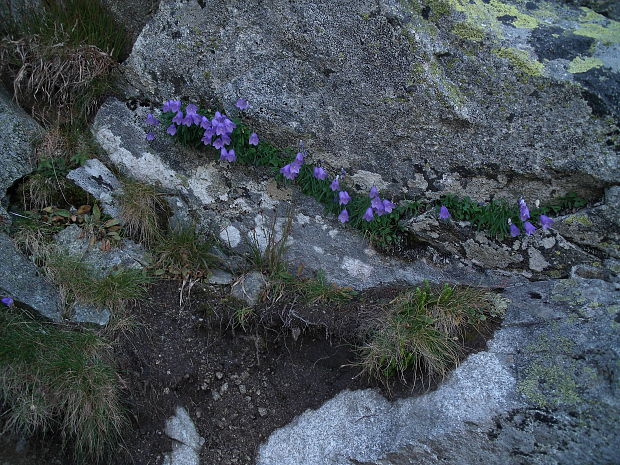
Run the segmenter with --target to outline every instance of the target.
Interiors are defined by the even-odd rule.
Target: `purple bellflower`
[[[338,197],[339,195],[339,203],[340,205],[344,205],[348,204],[351,200],[351,198],[347,191],[340,191]]]
[[[439,216],[440,219],[447,219],[451,217],[451,215],[446,207],[442,205],[440,209]]]
[[[301,166],[304,162],[304,155],[302,152],[298,152],[296,156],[294,162]]]
[[[147,124],[151,125],[156,126],[160,124],[160,121],[151,113],[149,113],[146,118]]]
[[[327,177],[327,173],[323,168],[319,167],[314,167],[313,171],[313,175],[316,179],[321,180],[325,180]]]
[[[221,137],[222,141],[224,145],[229,145],[231,142],[231,140],[228,134],[223,134]]]
[[[524,199],[522,197],[519,201],[520,218],[523,222],[530,218],[530,213],[526,203]]]
[[[187,115],[193,115],[197,114],[197,110],[198,110],[197,106],[193,104],[188,104],[185,109]]]
[[[511,237],[515,237],[519,236],[521,232],[519,228],[514,224],[511,223],[510,226],[510,233]]]
[[[207,117],[203,116],[202,115],[200,123],[200,127],[206,130],[212,128],[211,122]]]
[[[340,189],[339,178],[340,177],[336,176],[330,185],[330,187],[332,191],[336,191]]]
[[[14,299],[8,296],[6,297],[4,297],[1,299],[0,300],[3,304],[7,306],[12,306],[14,303]]]
[[[146,133],[146,140],[151,141],[155,139],[155,134],[151,131],[150,131]]]
[[[530,235],[536,231],[536,227],[532,225],[529,221],[526,221],[524,224],[524,228],[527,235]]]
[[[219,137],[215,139],[212,144],[214,148],[218,149],[218,150],[223,148],[225,144],[224,143],[221,137]]]
[[[385,213],[391,213],[392,211],[396,206],[394,203],[389,200],[386,199],[382,201],[383,207],[383,209]]]
[[[201,143],[202,141],[204,145],[211,145],[212,143],[212,134],[208,132],[210,131],[205,131],[202,138],[201,139]]]
[[[175,113],[179,112],[179,111],[181,107],[181,101],[177,100],[169,100],[163,103],[163,112],[171,112]]]
[[[183,121],[183,112],[179,111],[178,111],[174,117],[172,118],[172,122],[178,125],[181,125]]]
[[[293,162],[286,165],[282,168],[280,170],[284,177],[290,180],[294,180],[297,176],[299,174],[300,166],[297,164]]]
[[[378,197],[373,198],[371,202],[371,206],[375,211],[375,213],[379,216],[383,215],[385,212],[383,201],[377,196]]]
[[[367,208],[362,218],[368,222],[372,221],[372,220],[374,217],[373,211],[372,207],[368,207],[370,208]]]
[[[235,106],[241,110],[245,110],[246,109],[250,106],[246,99],[242,98],[239,98],[236,103]]]
[[[543,229],[547,229],[550,227],[554,224],[554,220],[553,220],[549,217],[545,215],[540,215],[540,220]]]
[[[347,210],[345,209],[343,209],[338,216],[338,220],[342,223],[344,223],[348,221],[349,219],[349,215]]]
[[[372,200],[373,199],[379,196],[379,193],[377,188],[375,187],[377,186],[373,186],[370,190],[369,192],[369,196]]]
[[[220,160],[229,161],[227,162],[232,162],[236,161],[236,155],[234,149],[226,150],[228,149],[222,148],[221,151]]]
[[[169,135],[173,136],[176,134],[177,130],[177,128],[175,124],[171,124],[167,129],[166,131]]]
[[[257,134],[253,132],[250,136],[249,139],[249,144],[252,145],[257,146],[259,143],[259,139]]]

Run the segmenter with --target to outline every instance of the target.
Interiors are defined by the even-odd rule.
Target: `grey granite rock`
[[[468,357],[435,392],[390,403],[373,391],[344,391],[316,410],[308,410],[288,425],[275,431],[260,448],[257,459],[257,465],[346,465],[358,463],[366,465],[457,464],[483,463],[487,465],[545,465],[571,463],[615,463],[620,451],[617,440],[620,426],[615,420],[620,414],[620,396],[616,393],[619,380],[620,340],[618,329],[620,291],[615,284],[603,280],[576,278],[565,280],[536,282],[509,287],[502,295],[510,300],[504,322],[484,351]]]
[[[105,275],[115,270],[126,268],[135,269],[142,269],[148,261],[144,248],[139,244],[127,239],[123,239],[119,245],[108,250],[101,250],[100,244],[90,245],[89,238],[84,235],[84,231],[79,226],[72,224],[55,235],[54,239],[57,244],[68,253],[81,257],[84,261],[96,273],[100,275]]]
[[[399,282],[418,283],[424,280],[437,282],[442,280],[472,283],[491,278],[485,274],[458,260],[440,258],[438,263],[432,263],[434,257],[423,257],[409,262],[379,255],[356,231],[341,224],[332,215],[325,215],[323,205],[293,189],[280,187],[260,170],[230,167],[212,160],[205,154],[184,148],[169,138],[159,137],[151,145],[145,141],[143,122],[148,109],[131,110],[119,100],[110,99],[100,108],[93,125],[93,133],[110,160],[122,173],[140,181],[153,184],[180,198],[189,208],[189,215],[199,221],[199,229],[216,234],[223,244],[238,252],[249,252],[249,243],[254,243],[261,251],[266,248],[271,229],[275,225],[275,237],[280,238],[289,213],[293,215],[291,232],[286,241],[285,259],[295,267],[302,266],[308,271],[323,270],[329,281],[359,289]]]
[[[0,138],[0,202],[4,198],[6,191],[14,182],[32,171],[33,167],[33,143],[43,134],[43,129],[19,107],[11,101],[11,97],[0,84],[0,126],[3,132]]]
[[[96,159],[89,159],[82,166],[69,172],[67,178],[71,180],[81,188],[92,195],[101,202],[102,210],[107,214],[113,217],[119,217],[119,211],[113,195],[122,193],[122,187],[120,182],[112,172],[100,161]]]
[[[92,323],[101,326],[106,326],[109,322],[111,315],[110,311],[105,308],[100,308],[85,304],[75,303],[72,308],[72,312],[71,321],[79,323]]]
[[[187,411],[182,407],[178,407],[174,416],[166,420],[165,433],[168,437],[174,440],[173,448],[172,452],[164,457],[164,465],[200,465],[199,452],[205,441],[198,433]]]
[[[262,273],[255,271],[242,276],[233,285],[231,289],[231,296],[242,301],[246,302],[249,306],[253,306],[257,304],[262,292],[267,285],[267,281]]]
[[[617,96],[620,88],[617,23],[595,13],[558,2],[546,2],[544,9],[522,1],[489,2],[456,0],[448,2],[381,0],[291,2],[287,0],[214,1],[161,0],[159,9],[141,32],[124,67],[129,96],[144,96],[157,103],[178,96],[238,115],[234,102],[244,96],[252,106],[244,114],[261,137],[284,147],[304,138],[314,161],[319,160],[335,172],[345,168],[363,191],[374,184],[395,194],[423,194],[449,192],[469,195],[477,201],[486,201],[495,196],[543,201],[572,190],[589,199],[599,198],[604,187],[620,180],[614,137],[614,121],[620,113]],[[613,115],[611,121],[591,116]]]
[[[207,279],[207,282],[211,284],[222,285],[227,285],[231,284],[234,280],[234,276],[232,274],[220,269],[212,270]]]
[[[0,255],[2,259],[0,263],[0,294],[11,297],[20,305],[27,306],[45,317],[55,321],[60,321],[62,309],[58,293],[54,286],[44,277],[40,273],[36,266],[17,249],[10,238],[4,234],[0,232]]]

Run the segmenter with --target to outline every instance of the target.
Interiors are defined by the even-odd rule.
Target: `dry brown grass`
[[[42,44],[34,37],[16,40],[4,39],[0,42],[0,72],[13,82],[14,97],[21,106],[29,110],[36,119],[46,125],[59,121],[72,122],[85,120],[97,107],[108,86],[108,79],[115,63],[111,56],[95,47],[87,45],[75,46],[68,46],[61,42],[53,45]]]

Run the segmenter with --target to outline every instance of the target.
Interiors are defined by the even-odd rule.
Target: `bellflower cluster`
[[[374,185],[369,192],[369,196],[371,199],[371,208],[374,215],[380,216],[391,213],[396,206],[394,203],[389,200],[380,198],[378,190]],[[365,212],[368,213],[368,210]]]
[[[184,112],[182,106],[182,102],[178,100],[166,100],[162,106],[162,113],[172,113],[171,124],[166,128],[166,133],[173,137],[177,134],[179,127],[184,126],[188,128],[193,127],[198,127],[204,130],[200,140],[204,145],[211,146],[220,151],[220,160],[230,162],[236,161],[236,155],[234,149],[226,147],[231,143],[231,134],[237,126],[228,116],[217,111],[211,120],[207,117],[199,113],[198,107],[194,104],[187,104]],[[147,124],[155,126],[159,125],[160,121],[152,114],[147,114]],[[249,139],[249,144],[256,146],[260,143],[257,133],[252,133]],[[241,109],[245,109],[249,107],[248,102],[244,99],[238,99],[237,106]],[[146,139],[150,141],[155,139],[155,134],[152,130],[146,133]]]
[[[282,173],[284,177],[290,180],[294,180],[298,175],[302,165],[304,161],[304,153],[298,152],[293,162],[286,165],[280,169],[280,173]]]

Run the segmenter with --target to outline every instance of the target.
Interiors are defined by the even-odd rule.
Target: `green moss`
[[[363,20],[368,21],[370,18],[370,13],[366,12],[362,13],[359,14],[359,15]]]
[[[480,42],[485,38],[486,34],[483,30],[470,24],[466,22],[461,22],[454,25],[451,32],[466,40],[469,40],[475,42]]]
[[[571,225],[572,224],[580,224],[584,226],[593,226],[593,223],[587,215],[583,214],[584,215],[572,215],[569,217],[563,220],[563,223]]]
[[[426,5],[430,8],[431,12],[429,17],[432,21],[436,21],[441,18],[450,14],[451,10],[450,2],[445,0],[426,0]]]
[[[501,58],[508,59],[514,67],[518,69],[525,74],[532,76],[539,76],[542,74],[543,64],[538,61],[531,58],[527,52],[514,48],[498,48],[493,50],[494,54]]]
[[[600,59],[593,57],[584,57],[578,56],[569,63],[569,65],[567,69],[569,73],[583,73],[591,69],[600,67],[604,64]]]

